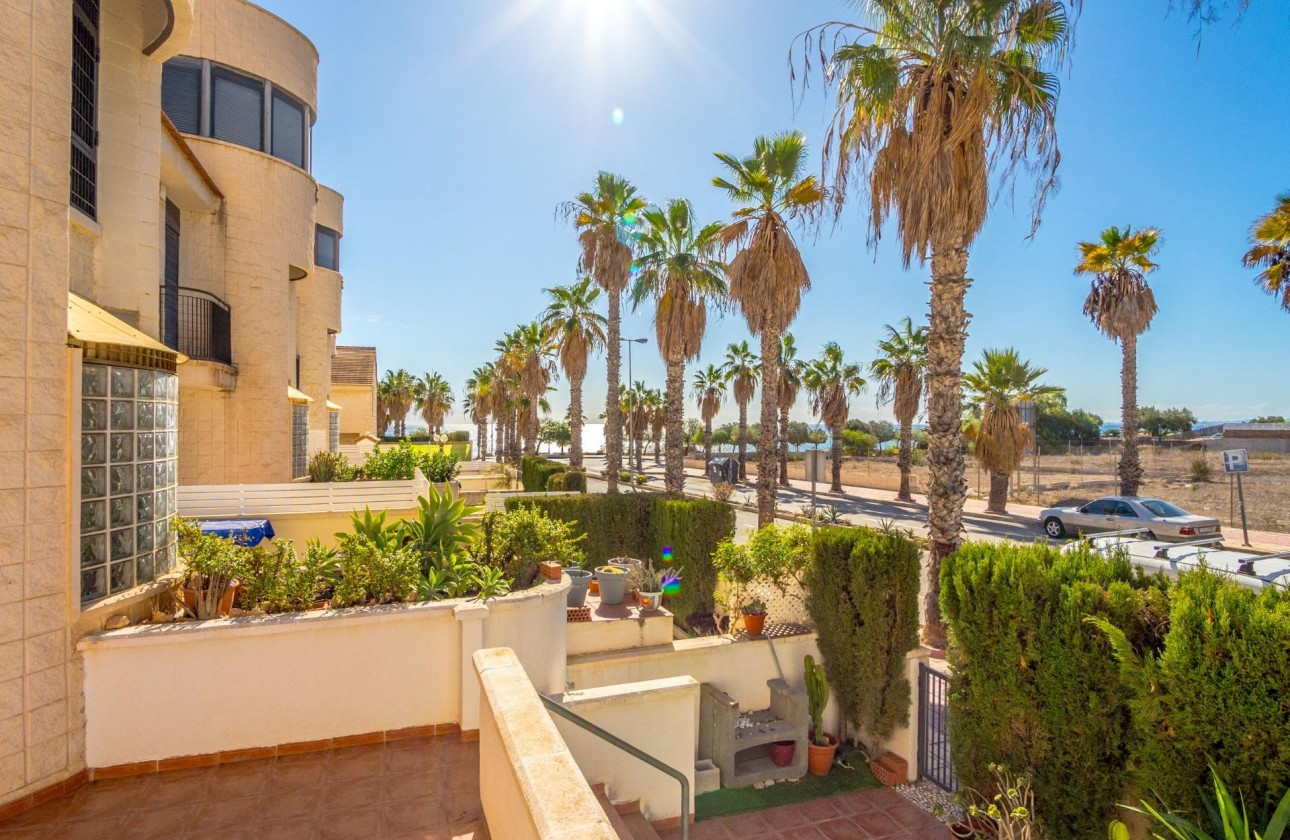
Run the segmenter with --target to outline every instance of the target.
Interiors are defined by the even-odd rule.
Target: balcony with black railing
[[[211,361],[231,365],[231,315],[229,305],[218,296],[205,291],[176,285],[163,285],[161,290],[162,304],[162,326],[163,342],[193,360]]]

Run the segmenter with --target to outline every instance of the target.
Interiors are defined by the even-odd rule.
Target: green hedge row
[[[521,458],[521,479],[523,490],[527,492],[539,492],[549,490],[548,482],[552,476],[567,471],[567,466],[562,463],[548,460],[540,456],[526,456]]]
[[[661,568],[661,554],[664,547],[672,547],[675,566],[682,574],[680,592],[669,599],[668,606],[678,618],[687,623],[693,615],[712,613],[717,579],[711,557],[722,540],[734,537],[735,510],[726,503],[703,499],[681,499],[654,494],[594,494],[588,495],[506,500],[508,511],[527,504],[536,507],[551,517],[574,524],[576,533],[587,535],[582,544],[589,570],[614,557],[625,556],[654,560],[657,568]]]
[[[942,565],[942,601],[956,657],[951,696],[951,743],[961,782],[985,790],[992,761],[1033,777],[1037,813],[1054,840],[1104,836],[1118,804],[1148,799],[1198,816],[1203,806],[1199,794],[1211,760],[1227,783],[1257,809],[1290,785],[1290,594],[1269,590],[1259,594],[1201,571],[1171,583],[1137,574],[1126,559],[1107,559],[1082,549],[1065,552],[1042,546],[968,544]]]
[[[899,534],[881,532],[861,527],[818,529],[813,536],[813,558],[805,573],[806,605],[816,628],[826,674],[845,718],[852,726],[861,727],[870,738],[885,739],[901,726],[907,725],[911,688],[905,674],[906,654],[918,645],[921,550],[916,542]]]

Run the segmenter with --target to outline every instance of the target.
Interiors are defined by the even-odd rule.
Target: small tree
[[[912,539],[897,533],[860,528],[842,527],[818,530],[812,535],[813,558],[806,568],[804,580],[808,610],[817,628],[819,646],[828,678],[845,720],[879,742],[907,723],[911,688],[905,676],[905,655],[917,645],[919,621],[918,599],[921,550]]]

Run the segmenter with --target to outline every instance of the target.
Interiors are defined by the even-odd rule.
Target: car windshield
[[[1170,517],[1185,516],[1189,515],[1186,511],[1172,504],[1162,500],[1152,499],[1140,500],[1142,506],[1157,516],[1162,517]]]

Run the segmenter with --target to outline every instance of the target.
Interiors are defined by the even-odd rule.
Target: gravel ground
[[[948,793],[928,780],[920,780],[899,786],[894,789],[918,807],[947,823],[952,823],[962,818],[962,808],[957,802],[954,794]]]

